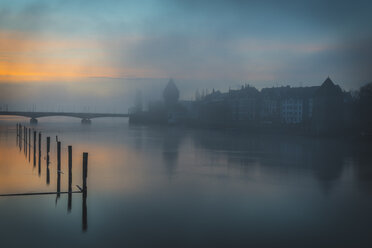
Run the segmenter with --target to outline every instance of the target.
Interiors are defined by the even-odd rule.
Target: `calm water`
[[[82,194],[72,194],[72,210],[68,212],[68,195],[62,195],[58,199],[56,195],[0,197],[0,247],[330,247],[372,247],[372,147],[369,143],[353,142],[337,139],[320,139],[301,137],[242,135],[233,132],[193,130],[180,128],[138,127],[129,126],[125,120],[113,119],[94,120],[91,126],[82,126],[78,119],[62,118],[42,118],[34,129],[42,131],[42,150],[40,172],[37,159],[34,167],[32,152],[30,158],[17,145],[15,123],[20,122],[28,125],[28,120],[17,118],[0,119],[0,194],[12,193],[56,191],[57,183],[55,135],[62,141],[62,161],[61,190],[67,192],[67,145],[73,145],[73,185],[82,185],[82,152],[89,152],[87,212],[87,229],[83,231],[83,207]],[[46,147],[46,136],[51,136],[51,160],[48,185],[45,155]]]

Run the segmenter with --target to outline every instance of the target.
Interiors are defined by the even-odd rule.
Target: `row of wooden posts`
[[[72,191],[72,145],[68,146],[68,192],[61,192],[60,184],[61,178],[61,142],[56,135],[57,149],[57,191],[55,192],[24,193],[12,194],[4,194],[0,196],[9,196],[32,195],[36,195],[57,194],[56,202],[58,200],[61,194],[68,194],[68,212],[70,212],[72,207],[72,193],[82,193],[83,197],[82,210],[82,227],[83,231],[87,231],[87,187],[88,165],[88,153],[84,152],[83,154],[82,175],[82,180],[83,184],[82,187],[76,185],[79,189],[79,191]],[[17,136],[17,144],[21,152],[22,146],[26,157],[30,162],[31,152],[31,134],[32,130],[18,123],[16,124]],[[49,170],[50,158],[50,143],[51,139],[49,135],[46,139],[46,182],[49,186],[50,180],[50,174]],[[42,134],[39,130],[38,137],[38,173],[40,177],[41,171],[41,140]],[[33,162],[34,168],[36,165],[36,149],[37,131],[33,130]]]
[[[27,128],[27,127],[17,123],[17,136],[18,144],[21,151],[22,147],[22,142],[24,147],[25,157],[28,153],[29,160],[30,162],[31,146],[31,128]],[[82,175],[83,183],[81,190],[83,192],[87,190],[87,182],[88,160],[88,153],[84,152],[83,155],[83,171]],[[72,190],[72,146],[68,146],[68,191],[71,192]],[[56,137],[57,147],[57,172],[59,176],[61,172],[62,174],[61,167],[61,141],[58,140],[58,137]],[[50,141],[51,139],[49,135],[46,139],[46,163],[48,169],[50,162],[50,155],[49,157],[50,149]],[[39,171],[39,175],[41,170],[41,138],[42,134],[40,131],[38,134],[38,153]],[[33,152],[34,156],[33,163],[36,167],[36,143],[37,131],[33,130]],[[47,180],[48,185],[50,180]],[[56,189],[59,191],[59,188]]]

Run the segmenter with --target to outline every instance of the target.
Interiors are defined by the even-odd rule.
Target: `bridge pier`
[[[85,118],[84,117],[81,121],[82,124],[91,124],[91,119]]]
[[[30,120],[30,124],[37,124],[38,122],[39,121],[35,118],[31,118]]]

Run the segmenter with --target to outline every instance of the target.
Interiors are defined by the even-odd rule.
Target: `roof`
[[[327,78],[315,93],[317,97],[318,96],[334,96],[341,95],[342,93],[340,86],[334,84],[332,80],[328,77]]]
[[[241,87],[243,88],[236,90],[229,90],[229,97],[232,98],[243,98],[248,96],[253,97],[258,97],[259,95],[259,91],[254,87],[247,85],[243,86]]]
[[[267,88],[262,89],[261,92],[264,97],[268,97],[276,99],[285,98],[308,98],[312,97],[319,87],[320,86],[302,87],[296,87],[292,88],[288,86],[285,87]]]

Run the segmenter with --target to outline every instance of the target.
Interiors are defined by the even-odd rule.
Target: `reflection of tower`
[[[371,194],[372,192],[372,188],[370,183],[372,176],[372,167],[371,169],[372,162],[372,158],[371,154],[372,148],[372,144],[370,143],[359,143],[355,142],[351,145],[354,152],[353,156],[354,158],[352,162],[356,168],[355,171],[356,180],[358,187],[369,194]]]
[[[334,140],[315,140],[311,150],[312,152],[311,156],[312,160],[312,166],[316,177],[319,181],[323,187],[326,193],[330,190],[334,182],[338,180],[341,177],[343,169],[343,150],[339,142]]]
[[[178,159],[178,151],[181,138],[181,134],[177,128],[169,128],[164,132],[163,147],[163,159],[167,170],[170,176],[174,173],[176,165],[177,167]]]

